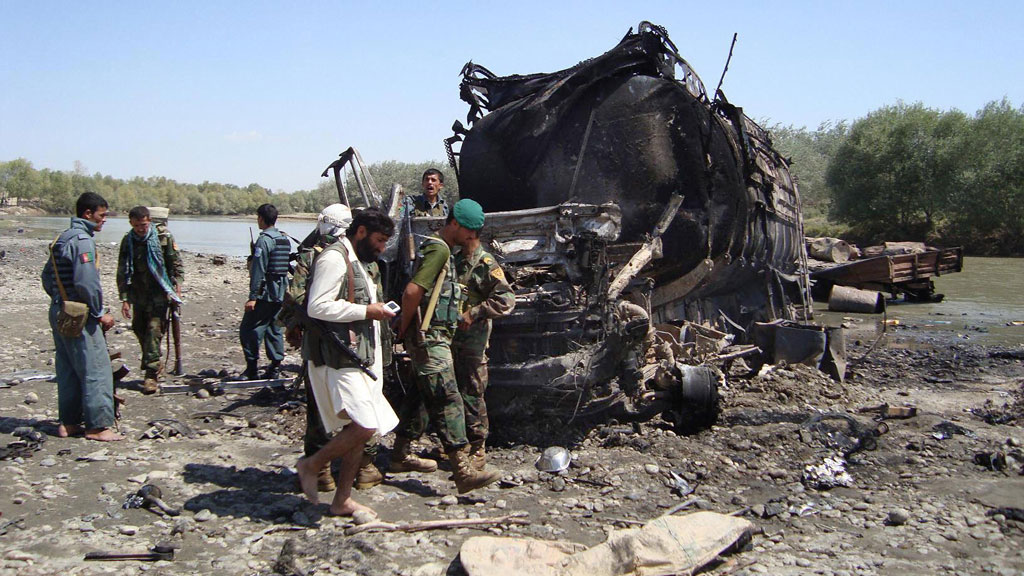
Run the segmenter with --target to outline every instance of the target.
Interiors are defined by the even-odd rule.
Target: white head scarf
[[[321,234],[328,234],[337,237],[343,235],[351,223],[353,218],[351,211],[345,204],[337,203],[324,208],[318,216],[318,229]]]

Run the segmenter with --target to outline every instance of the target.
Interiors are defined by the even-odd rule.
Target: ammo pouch
[[[89,316],[89,308],[87,304],[74,301],[63,301],[57,317],[57,330],[60,335],[66,338],[76,338],[82,335],[84,327]]]

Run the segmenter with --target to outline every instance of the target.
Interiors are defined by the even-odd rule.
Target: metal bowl
[[[553,446],[546,449],[538,459],[535,466],[539,471],[553,473],[559,472],[568,468],[571,461],[571,455],[569,451],[563,447]]]

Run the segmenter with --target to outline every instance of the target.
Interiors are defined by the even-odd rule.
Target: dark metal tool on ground
[[[84,559],[88,561],[114,561],[127,560],[150,561],[169,561],[173,560],[174,554],[174,548],[166,545],[156,545],[147,552],[133,553],[120,553],[90,552],[85,555]]]
[[[169,506],[162,500],[162,492],[160,488],[153,484],[146,484],[136,494],[141,500],[139,506],[145,509],[153,511],[153,507],[155,507],[165,514],[172,516],[180,516],[180,511]]]

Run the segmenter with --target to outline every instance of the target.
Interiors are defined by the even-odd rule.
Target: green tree
[[[991,102],[975,115],[965,141],[960,189],[951,198],[951,223],[949,229],[950,238],[964,244],[977,247],[984,253],[1017,254],[1024,252],[1024,108],[1015,108],[1006,100]]]
[[[924,107],[921,103],[910,105],[900,104],[884,107],[855,122],[851,127],[848,137],[839,145],[826,173],[826,184],[834,192],[830,215],[835,219],[849,224],[866,238],[873,240],[885,239],[892,240],[923,239],[934,231],[945,214],[951,192],[956,185],[956,155],[963,145],[965,119],[962,113],[955,111],[944,113]]]

